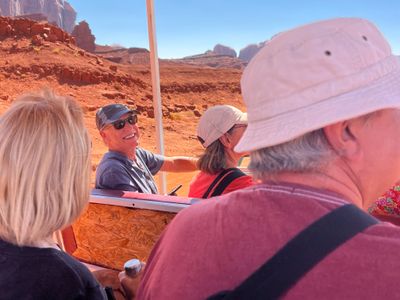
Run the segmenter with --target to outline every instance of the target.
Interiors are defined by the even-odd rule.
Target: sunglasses
[[[113,125],[116,130],[120,130],[124,128],[127,122],[132,125],[135,125],[138,121],[138,116],[135,114],[134,114],[124,119],[115,121],[116,122],[111,123],[111,125]]]

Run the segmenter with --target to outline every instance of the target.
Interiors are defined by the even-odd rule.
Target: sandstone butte
[[[109,103],[123,103],[140,111],[139,126],[141,133],[141,146],[155,152],[155,123],[153,109],[150,67],[147,59],[138,59],[130,64],[118,64],[77,47],[73,38],[68,34],[57,27],[47,23],[39,23],[31,20],[0,17],[0,113],[7,109],[15,98],[22,93],[48,87],[60,94],[72,96],[79,102],[85,113],[85,120],[93,142],[92,171],[92,185],[96,168],[102,156],[107,150],[98,134],[95,124],[95,113],[98,108]],[[160,70],[165,148],[167,155],[184,155],[195,156],[201,153],[202,149],[196,137],[196,126],[200,116],[207,107],[217,104],[230,104],[245,109],[240,92],[240,77],[242,71],[234,68],[213,68],[205,66],[187,64],[160,59]],[[168,175],[168,189],[182,182],[184,186],[178,194],[186,197],[190,179],[194,174],[184,174]],[[149,54],[137,53],[142,56]]]

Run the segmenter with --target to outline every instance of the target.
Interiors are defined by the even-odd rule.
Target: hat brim
[[[396,70],[369,85],[350,92],[322,100],[312,105],[287,112],[268,119],[254,121],[250,120],[246,130],[239,142],[235,147],[235,151],[240,153],[251,151],[284,143],[301,136],[307,133],[341,121],[358,117],[379,110],[389,108],[400,108],[400,70]]]
[[[235,123],[236,124],[245,125],[249,124],[248,123],[247,113],[242,113],[240,117]]]

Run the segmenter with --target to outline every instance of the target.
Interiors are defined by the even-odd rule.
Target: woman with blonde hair
[[[26,94],[15,101],[12,105],[0,118],[0,281],[1,299],[105,299],[105,292],[86,267],[66,253],[62,252],[52,239],[53,233],[71,224],[79,215],[89,200],[90,160],[90,140],[84,124],[82,111],[74,100],[55,95],[50,91],[43,91],[37,94]]]
[[[217,105],[206,110],[200,119],[197,130],[197,135],[199,140],[205,149],[204,153],[200,157],[197,164],[201,172],[196,175],[190,184],[188,197],[205,198],[209,198],[247,187],[253,184],[251,176],[244,174],[241,170],[237,168],[239,160],[247,153],[238,153],[233,150],[243,134],[247,126],[247,114],[232,106],[228,105]]]

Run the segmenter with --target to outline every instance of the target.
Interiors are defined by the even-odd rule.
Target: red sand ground
[[[95,113],[98,108],[106,104],[115,102],[127,104],[141,111],[139,126],[142,134],[141,145],[146,149],[155,150],[155,121],[152,115],[152,94],[150,68],[148,64],[139,63],[128,65],[115,64],[101,57],[88,53],[73,45],[66,43],[45,41],[41,46],[33,46],[30,38],[16,37],[0,38],[0,114],[6,109],[18,95],[28,91],[32,91],[47,87],[54,89],[57,93],[74,97],[85,111],[85,120],[93,141],[93,165],[92,184],[96,167],[106,149],[95,127]],[[160,64],[161,76],[161,86],[164,118],[163,123],[166,155],[187,155],[194,156],[200,154],[202,149],[195,136],[195,130],[199,117],[208,106],[222,103],[244,108],[240,92],[240,82],[241,71],[236,69],[225,69],[186,65],[162,60]],[[189,181],[193,174],[168,174],[168,190],[182,182],[185,186],[179,191],[179,195],[187,195]]]

